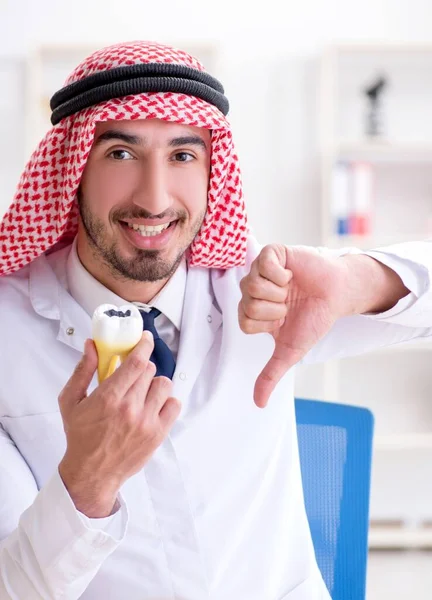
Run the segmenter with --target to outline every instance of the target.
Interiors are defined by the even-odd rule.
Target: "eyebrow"
[[[175,147],[179,147],[189,145],[201,146],[205,150],[207,149],[207,145],[201,137],[197,135],[191,135],[187,136],[182,136],[171,139],[168,146]]]
[[[117,130],[107,130],[98,137],[94,144],[95,146],[107,141],[118,140],[131,145],[136,145],[145,146],[145,139],[135,135],[130,134]],[[169,141],[168,145],[175,148],[188,145],[199,146],[205,150],[207,149],[207,145],[201,137],[197,135],[189,135],[187,136],[181,136],[173,138]]]
[[[95,140],[94,145],[98,145],[106,141],[119,140],[131,145],[142,145],[142,139],[138,136],[133,135],[125,133],[121,131],[115,130],[108,130],[103,133]]]

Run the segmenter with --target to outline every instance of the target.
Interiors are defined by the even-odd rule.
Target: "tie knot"
[[[159,336],[155,327],[154,320],[162,313],[158,309],[152,308],[149,312],[143,311],[145,310],[140,310],[141,315],[143,319],[143,330],[149,330],[153,335],[156,340]]]
[[[149,315],[153,318],[153,320],[161,314],[161,310],[160,312],[157,308],[152,308],[149,313],[146,314]]]

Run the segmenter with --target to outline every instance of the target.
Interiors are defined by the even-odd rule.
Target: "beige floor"
[[[432,552],[419,552],[415,551],[399,552],[388,552],[374,551],[370,553],[368,568],[367,600],[432,600]]]

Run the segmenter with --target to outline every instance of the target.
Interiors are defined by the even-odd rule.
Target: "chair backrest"
[[[295,404],[301,468],[306,509],[319,568],[333,600],[364,600],[366,592],[366,581],[372,446],[374,421],[372,413],[368,409],[346,405],[312,400],[296,399]]]

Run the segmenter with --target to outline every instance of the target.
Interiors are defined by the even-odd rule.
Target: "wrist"
[[[68,465],[67,461],[63,460],[58,467],[59,474],[68,493],[76,509],[83,514],[90,518],[103,518],[115,513],[118,508],[118,489],[113,483],[104,481],[98,481],[95,477],[87,478],[81,471],[77,471]]]
[[[345,298],[343,316],[349,316],[357,314],[373,313],[378,314],[389,310],[396,305],[398,301],[409,293],[409,292],[396,272],[373,258],[366,255],[346,255],[339,259],[344,272],[344,280]]]

